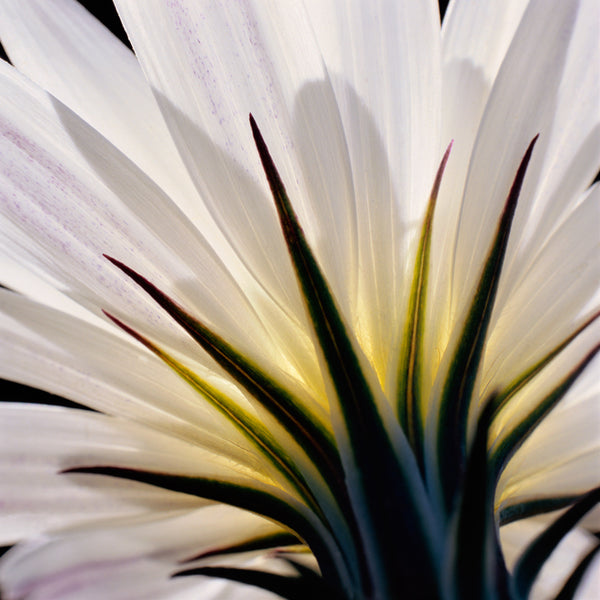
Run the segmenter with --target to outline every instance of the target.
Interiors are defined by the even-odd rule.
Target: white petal
[[[528,214],[520,213],[522,217],[511,236],[515,242],[512,254],[508,259],[507,280],[512,270],[517,271],[527,267],[525,257],[533,253],[528,249],[539,247],[560,222],[569,216],[586,189],[597,173],[600,159],[600,78],[594,66],[600,64],[600,46],[597,41],[600,34],[600,5],[593,0],[582,0],[578,9],[559,90],[545,160],[540,172],[538,186]]]
[[[222,505],[215,505],[192,511],[142,517],[119,525],[106,525],[100,528],[86,527],[51,537],[43,537],[18,547],[7,555],[0,572],[9,598],[24,597],[48,600],[52,598],[67,600],[102,598],[129,600],[147,598],[214,598],[224,584],[199,577],[170,579],[171,574],[186,567],[178,562],[214,548],[221,548],[280,531],[279,527],[255,515]],[[227,583],[225,589],[233,593],[239,587]]]
[[[359,209],[369,215],[369,202],[381,202],[380,211],[388,204],[396,205],[391,210],[400,211],[404,223],[413,223],[422,216],[440,157],[439,134],[440,91],[437,87],[439,80],[439,14],[434,2],[390,2],[348,3],[331,0],[323,2],[312,0],[306,3],[335,91],[349,143],[356,189],[359,194]],[[371,197],[377,186],[376,173],[362,172],[368,166],[382,169],[387,181],[379,183],[388,193],[382,197]],[[376,227],[382,227],[381,219],[388,215],[375,214],[371,217]],[[369,152],[378,147],[377,156],[369,156]],[[373,165],[380,158],[384,159],[384,165]]]
[[[430,338],[427,347],[436,347],[432,360],[442,352],[447,331],[438,332],[438,328],[447,328],[450,317],[452,290],[448,266],[457,230],[462,196],[473,149],[485,107],[498,72],[527,4],[521,0],[490,0],[484,3],[454,2],[449,4],[442,26],[442,51],[443,103],[441,137],[443,144],[454,140],[452,152],[445,171],[436,210],[432,248],[431,294],[436,297],[435,307],[429,304],[433,316],[441,323],[432,328],[434,336],[441,335],[441,340]],[[447,306],[447,310],[440,310],[440,306]]]
[[[598,403],[600,392],[599,380],[600,358],[595,358],[557,407],[538,427],[510,461],[499,483],[499,501],[513,503],[539,497],[561,496],[582,493],[598,485],[598,474],[600,466],[600,446],[598,434],[600,423],[600,407]]]
[[[598,255],[598,224],[600,220],[600,186],[595,186],[570,216],[541,248],[519,282],[514,282],[510,294],[506,292],[498,296],[498,309],[492,319],[483,370],[485,390],[501,389],[527,368],[534,364],[570,335],[584,319],[583,310],[594,302],[600,278],[600,261]],[[564,376],[564,372],[552,365],[553,378],[557,381]]]
[[[453,2],[449,4],[442,26],[442,50],[445,70],[453,62],[470,63],[474,69],[480,69],[485,81],[493,82],[528,3],[520,0],[488,0],[485,5],[465,2]],[[445,103],[443,112],[447,112]]]
[[[106,332],[0,289],[0,330],[6,345],[0,348],[0,376],[48,391],[109,414],[138,423],[231,461],[252,475],[278,482],[281,488],[289,489],[289,482],[282,473],[233,422],[153,355],[132,341],[115,337],[112,331]],[[308,458],[302,445],[265,409],[247,399],[235,386],[199,364],[186,364],[207,384],[228,397],[232,403],[265,427],[304,475],[327,511],[335,503],[324,481]]]
[[[227,332],[225,336],[251,354],[257,350],[255,339],[263,339],[262,351],[269,348],[269,338],[238,285],[194,227],[160,190],[115,148],[66,108],[27,83],[8,65],[1,68],[3,92],[10,100],[2,104],[3,125],[2,202],[0,206],[1,231],[0,250],[26,264],[32,264],[60,284],[60,290],[97,313],[100,307],[115,311],[142,330],[149,331],[190,354],[197,350],[145,294],[139,290],[102,257],[103,253],[111,254],[144,274],[210,324]],[[281,350],[270,347],[279,362]],[[237,329],[240,337],[232,333]]]
[[[65,526],[94,518],[94,507],[98,501],[97,489],[103,497],[116,491],[117,502],[113,517],[144,512],[145,486],[104,486],[102,476],[91,474],[56,474],[65,469],[90,466],[111,466],[219,480],[253,489],[277,498],[306,519],[326,544],[333,544],[331,534],[313,512],[298,499],[294,490],[290,493],[261,473],[243,466],[236,461],[205,451],[198,447],[133,423],[94,413],[64,408],[21,404],[0,404],[0,456],[3,462],[0,483],[3,502],[0,515],[12,528],[7,535],[16,537],[25,532]],[[171,509],[189,506],[190,496],[165,493],[174,498]],[[70,497],[68,485],[81,486],[84,490],[83,495],[74,494],[75,502],[73,507],[63,501]],[[131,513],[126,506],[140,488],[142,508],[137,505]],[[40,480],[45,493],[40,496],[35,491]],[[125,511],[121,507],[120,489],[126,490],[124,497]],[[107,506],[100,506],[100,517],[106,514]],[[183,505],[177,505],[177,499],[182,497]],[[28,514],[36,518],[27,523]],[[201,506],[205,502],[192,497]],[[57,509],[56,501],[63,504]]]
[[[555,597],[565,581],[584,556],[594,546],[594,538],[585,532],[575,529],[564,538],[543,568],[535,582],[531,594],[532,600],[549,600]],[[537,536],[548,524],[548,518],[542,519],[531,519],[511,524],[501,529],[500,534],[502,546],[509,569],[512,568],[518,557],[529,542]],[[600,571],[597,567],[598,558],[589,568],[581,584],[575,597],[579,600],[595,600],[597,596],[597,591],[600,587]]]
[[[428,319],[432,324],[425,345],[430,354],[428,360],[434,365],[447,343],[451,324],[462,322],[484,259],[488,252],[504,204],[525,151],[536,133],[542,134],[535,149],[522,190],[515,220],[519,220],[519,213],[527,214],[548,146],[559,87],[562,78],[565,60],[577,11],[576,0],[562,2],[551,12],[543,1],[533,0],[528,6],[508,50],[492,88],[481,119],[468,170],[457,229],[439,237],[438,229],[446,227],[437,214],[434,226],[435,254],[433,258],[434,283],[431,290],[437,301],[429,304]],[[453,352],[454,342],[449,342],[447,356]],[[454,327],[454,336],[458,335],[460,327]],[[439,306],[448,306],[447,310],[439,310]]]
[[[118,518],[155,511],[175,511],[205,504],[203,500],[185,495],[157,490],[148,486],[127,482],[114,482],[112,478],[81,474],[58,474],[61,470],[80,466],[109,465],[224,479],[260,488],[260,473],[245,471],[237,464],[155,432],[93,413],[50,407],[2,404],[0,410],[2,473],[0,480],[3,501],[1,511],[3,542],[14,542],[18,537],[40,531],[95,521],[100,518]],[[295,500],[284,494],[282,498],[293,504]],[[264,487],[279,495],[278,489]]]
[[[273,296],[293,313],[303,313],[273,205],[248,125],[248,114],[253,113],[268,145],[309,238],[342,305],[352,296],[356,267],[354,197],[344,136],[335,99],[307,18],[298,3],[248,2],[243,4],[196,2],[142,4],[129,0],[121,0],[116,5],[144,70],[154,89],[168,125],[194,181],[229,240],[257,278]]]
[[[0,290],[0,329],[5,344],[1,347],[0,376],[51,392],[97,410],[143,424],[194,444],[198,443],[242,463],[256,462],[256,457],[249,450],[248,443],[229,421],[160,360],[135,342],[116,336],[113,330],[104,331],[65,315],[57,313],[15,294]],[[235,399],[239,406],[252,413],[252,409],[243,396],[225,381],[197,365],[191,365],[199,376]]]
[[[103,465],[125,466],[175,472],[193,472],[202,469],[214,469],[216,460],[197,448],[138,426],[94,413],[47,406],[1,403],[0,408],[0,485],[2,500],[0,511],[2,543],[15,542],[21,537],[46,530],[104,518],[118,518],[154,511],[167,511],[187,509],[205,503],[200,499],[122,480],[91,475],[59,474],[61,470],[76,466]]]
[[[437,6],[432,2],[353,2],[312,0],[306,4],[333,85],[348,143],[357,205],[359,255],[359,297],[355,322],[361,341],[382,376],[401,325],[406,294],[406,266],[410,264],[411,244],[428,197],[440,156],[439,133],[440,100],[439,19]]]
[[[141,424],[198,448],[202,448],[258,478],[277,482],[282,490],[291,489],[289,481],[251,440],[236,427],[234,421],[209,403],[208,399],[198,393],[158,359],[136,343],[115,336],[112,331],[101,330],[6,291],[0,290],[0,330],[7,345],[1,347],[0,376],[43,389],[110,414]],[[326,485],[300,443],[265,409],[249,400],[231,383],[200,365],[186,359],[186,366],[194,371],[199,378],[228,397],[231,402],[266,428],[304,476],[327,512],[336,504]],[[325,414],[318,414],[322,422],[327,423]],[[335,511],[330,516],[337,518]]]
[[[28,297],[40,299],[47,306],[69,314],[86,321],[91,322],[100,327],[108,327],[108,322],[87,310],[78,303],[64,294],[54,285],[48,281],[44,274],[37,274],[35,268],[27,268],[21,263],[11,258],[6,254],[0,254],[0,285]]]
[[[527,201],[527,192],[533,185],[544,154],[556,104],[556,97],[564,66],[565,57],[571,35],[576,10],[575,1],[563,1],[552,11],[548,11],[545,3],[535,0],[529,5],[497,77],[482,119],[467,178],[458,232],[454,267],[455,303],[464,302],[463,294],[471,289],[489,245],[498,221],[498,217],[527,146],[536,134],[541,132],[543,137],[536,148],[520,200],[520,206]]]
[[[596,173],[600,156],[600,80],[592,66],[600,60],[597,38],[600,31],[600,9],[595,1],[586,1],[568,12],[575,19],[559,87],[552,112],[552,122],[539,129],[546,147],[537,182],[530,183],[532,197],[521,201],[511,233],[511,240],[503,273],[503,287],[530,267],[530,260],[563,216],[569,214]],[[446,137],[456,137],[452,158],[445,175],[443,190],[438,216],[446,231],[451,230],[457,214],[451,207],[457,206],[456,197],[450,198],[449,190],[462,190],[473,139],[500,62],[526,6],[524,2],[490,2],[480,7],[458,2],[451,4],[444,24],[445,97],[449,100],[444,109]],[[525,19],[531,18],[534,10],[548,11],[544,3],[532,3]],[[534,52],[523,51],[522,62],[527,64]],[[511,66],[515,82],[519,77],[517,70]],[[547,80],[548,95],[553,84]],[[525,22],[520,29],[528,34]],[[540,142],[534,153],[540,154]],[[462,35],[465,29],[470,34]]]
[[[132,160],[169,194],[193,221],[197,225],[202,226],[210,218],[194,187],[173,143],[150,88],[133,53],[126,47],[77,2],[70,0],[49,2],[3,0],[0,4],[3,14],[0,24],[0,37],[14,66],[69,107],[103,135]],[[206,233],[211,229],[203,226],[202,231]]]

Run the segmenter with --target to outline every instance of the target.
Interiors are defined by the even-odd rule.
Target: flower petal
[[[446,189],[456,192],[445,207],[443,203],[440,209],[450,210],[457,205],[456,193],[463,189],[473,145],[487,100],[503,60],[528,3],[521,0],[489,0],[484,5],[479,3],[474,5],[464,2],[450,2],[442,24],[442,68],[444,108],[442,112],[442,141],[454,139],[453,159],[450,164],[445,178]]]
[[[48,281],[47,275],[38,273],[32,265],[27,265],[32,268],[25,268],[23,262],[9,257],[8,252],[0,254],[0,285],[30,298],[42,299],[44,305],[69,314],[79,319],[93,323],[98,327],[107,326],[106,321],[87,310],[78,303],[61,292],[52,282]]]
[[[600,61],[600,49],[597,43],[600,9],[595,1],[584,0],[570,9],[575,21],[566,56],[560,87],[557,92],[551,124],[540,130],[548,145],[536,189],[528,207],[517,215],[506,265],[503,285],[499,295],[500,300],[511,293],[513,284],[531,265],[530,261],[556,225],[578,203],[564,201],[579,198],[596,174],[600,160],[600,114],[597,109],[600,102],[600,81],[591,66]],[[462,190],[472,143],[488,97],[502,58],[528,3],[510,2],[488,2],[485,7],[471,7],[465,3],[456,2],[450,6],[443,30],[445,97],[448,101],[444,111],[450,130],[447,135],[457,139],[445,182],[447,191]],[[451,208],[457,206],[456,197],[442,194],[438,213],[446,231],[451,230],[456,215]],[[532,3],[524,18],[529,18],[532,11],[548,12],[545,3]],[[516,81],[519,77],[514,69],[511,75]]]
[[[523,213],[522,206],[528,203],[547,147],[555,110],[559,85],[562,79],[567,52],[577,10],[576,0],[563,1],[556,10],[548,11],[544,2],[532,0],[516,33],[494,84],[481,121],[466,181],[454,259],[455,304],[461,304],[464,292],[470,289],[480,267],[478,258],[481,250],[486,248],[506,191],[511,183],[523,152],[532,138],[540,132],[542,138],[533,158],[530,175],[524,186],[518,212]]]
[[[78,3],[73,0],[61,0],[51,4],[43,2],[3,0],[1,4],[3,15],[0,25],[0,36],[14,66],[74,111],[131,159],[163,189],[206,234],[211,228],[203,226],[207,219],[212,221],[198,195],[177,152],[149,86],[133,53]]]
[[[484,109],[471,156],[456,231],[451,226],[448,231],[447,219],[437,221],[433,231],[438,241],[432,249],[432,275],[437,281],[432,290],[439,302],[449,307],[447,311],[438,311],[432,306],[429,313],[432,324],[426,343],[432,365],[436,364],[436,356],[446,345],[452,323],[464,318],[464,305],[468,303],[500,211],[522,155],[531,139],[540,132],[540,142],[536,148],[515,216],[515,225],[528,213],[543,163],[549,147],[555,108],[574,22],[577,14],[576,0],[562,2],[551,12],[543,1],[533,0],[528,6],[503,61]],[[445,201],[456,203],[461,188],[445,188],[443,183],[440,200],[443,207],[445,193],[453,192],[453,198]],[[446,235],[437,233],[441,225],[447,231]],[[452,158],[448,166],[452,170]]]
[[[26,301],[9,292],[3,292],[7,300],[7,314],[15,313],[16,319],[6,325],[6,336],[13,346],[13,352],[3,362],[3,375],[41,387],[149,426],[167,435],[174,440],[181,439],[197,449],[203,447],[210,451],[210,457],[201,459],[210,472],[209,463],[216,461],[230,461],[254,480],[246,480],[252,489],[260,479],[268,483],[279,482],[274,496],[284,495],[288,504],[292,498],[283,490],[290,488],[292,495],[296,494],[276,462],[270,463],[255,448],[250,437],[236,427],[237,419],[228,420],[227,414],[210,405],[205,398],[192,393],[192,388],[185,385],[164,365],[135,346],[121,340],[110,333],[96,330],[83,324],[77,326],[73,319]],[[267,434],[285,446],[285,454],[276,455],[281,461],[281,455],[310,482],[311,488],[327,518],[339,525],[337,533],[341,536],[345,527],[336,511],[336,504],[323,479],[319,477],[315,467],[307,458],[299,442],[277,424],[274,419],[265,419],[264,413],[262,423],[268,428]],[[255,410],[233,386],[204,370],[204,375],[211,384],[219,386],[232,406],[241,406],[259,424]],[[213,471],[212,479],[225,482],[232,481],[226,469]],[[105,465],[108,459],[97,457],[81,465],[86,466]],[[166,473],[180,473],[176,466]],[[267,484],[263,491],[268,494],[272,491]],[[87,343],[81,344],[82,334]]]
[[[534,585],[530,597],[534,600],[548,600],[554,597],[562,584],[585,555],[594,546],[594,538],[586,532],[576,528],[566,536],[545,565]],[[514,564],[525,547],[534,538],[548,525],[548,519],[556,517],[546,517],[521,521],[502,528],[500,534],[503,550],[509,571],[513,568]],[[599,570],[592,567],[584,579],[576,597],[580,600],[595,600],[600,583]]]
[[[359,256],[359,297],[354,323],[360,340],[384,384],[389,366],[395,372],[396,362],[390,356],[401,332],[407,298],[408,265],[415,250],[416,224],[423,215],[442,150],[439,140],[440,91],[439,14],[434,2],[384,1],[354,2],[311,0],[306,5],[335,93],[349,149],[356,200]]]
[[[600,359],[596,358],[557,407],[532,434],[508,464],[499,484],[498,499],[501,505],[512,504],[530,499],[577,494],[596,486],[598,482],[598,463],[600,459],[600,446],[598,438],[598,424],[600,420],[600,408],[598,404],[598,371]]]
[[[574,211],[539,249],[536,256],[518,282],[514,283],[511,292],[498,301],[499,306],[494,316],[488,341],[481,385],[482,390],[502,389],[528,365],[533,364],[553,347],[569,336],[586,317],[586,307],[593,307],[597,300],[597,284],[600,279],[600,262],[597,255],[598,224],[600,217],[600,185],[596,185],[587,192]],[[553,365],[552,376],[558,381],[564,374]]]
[[[446,303],[448,308],[444,317],[436,307],[436,318],[441,319],[442,326],[450,317],[451,283],[448,277],[448,254],[454,243],[460,214],[460,203],[475,142],[485,107],[498,72],[527,4],[521,0],[490,0],[484,3],[453,2],[449,4],[442,26],[442,85],[444,102],[442,114],[441,138],[443,143],[454,139],[453,151],[446,170],[437,207],[434,241],[432,248],[432,283],[439,305]],[[444,341],[440,341],[432,358],[442,350]],[[436,342],[439,333],[434,326],[432,333]]]
[[[132,462],[141,466],[162,464],[165,468],[196,469],[190,463],[196,460],[203,460],[206,454],[190,446],[138,426],[89,412],[47,406],[1,403],[0,408],[0,458],[0,487],[2,500],[0,511],[2,543],[12,543],[22,537],[50,529],[103,519],[111,519],[143,514],[149,511],[167,512],[193,508],[202,504],[201,500],[138,484],[80,475],[59,475],[60,470],[89,461],[99,460],[126,464]]]
[[[532,587],[545,564],[560,542],[592,508],[596,506],[600,500],[600,487],[581,496],[577,501],[554,520],[531,542],[520,556],[514,567],[511,586],[517,597],[528,597]]]
[[[101,330],[6,291],[0,289],[0,330],[5,341],[10,344],[10,352],[3,347],[0,365],[0,376],[57,394],[102,412],[137,422],[194,444],[202,441],[203,446],[233,458],[240,463],[255,462],[247,446],[231,425],[209,406],[207,402],[160,361],[136,344],[110,331]],[[247,400],[228,383],[195,365],[196,369],[215,385],[223,389],[249,411]]]
[[[371,201],[380,202],[370,218],[365,219],[363,235],[367,234],[367,226],[383,227],[382,219],[388,216],[388,211],[400,211],[404,223],[414,223],[424,212],[440,157],[439,134],[435,115],[439,115],[440,91],[437,87],[439,79],[439,12],[434,2],[427,1],[416,3],[406,1],[392,2],[347,3],[336,0],[310,0],[306,5],[334,87],[349,145],[356,188],[359,198],[359,211],[369,214]],[[373,194],[377,189],[376,174],[364,167],[372,166],[374,157],[369,154],[377,144],[382,144],[384,166],[393,169],[387,176],[394,195]],[[419,56],[418,68],[414,57]]]
[[[298,2],[277,3],[251,2],[240,4],[183,1],[172,3],[155,2],[142,5],[133,0],[120,0],[116,4],[137,54],[156,95],[172,135],[199,191],[233,247],[264,288],[293,315],[304,315],[288,261],[282,259],[286,254],[247,121],[249,112],[254,115],[279,163],[308,235],[341,301],[352,299],[356,264],[354,198],[345,142],[337,105],[306,15]],[[162,39],[162,48],[154,42]]]
[[[169,319],[158,310],[147,296],[128,283],[101,255],[106,252],[119,257],[148,275],[156,274],[155,281],[213,324],[220,323],[228,338],[252,354],[259,350],[254,340],[261,339],[260,353],[270,348],[272,364],[292,367],[299,353],[289,346],[273,348],[271,334],[267,333],[239,285],[201,235],[160,189],[113,146],[62,105],[28,83],[9,66],[1,66],[3,93],[11,100],[3,103],[3,201],[0,205],[1,232],[0,250],[14,260],[24,263],[45,274],[65,293],[96,313],[102,307],[124,316],[154,337],[164,339],[184,353],[192,354],[196,349]],[[278,335],[304,337],[294,323],[285,324],[275,317],[275,323],[284,331]],[[282,354],[293,362],[282,360]]]
[[[148,598],[166,599],[217,598],[227,589],[227,598],[258,598],[253,589],[199,578],[169,579],[177,569],[177,563],[196,553],[247,541],[281,530],[278,526],[256,515],[223,505],[214,505],[195,510],[190,510],[133,518],[121,524],[108,524],[101,527],[83,527],[50,537],[42,537],[17,547],[7,555],[1,571],[8,599],[24,597],[48,600],[56,598],[67,600],[104,598],[109,597],[113,600],[126,600]],[[248,562],[247,555],[237,559],[238,563]]]
[[[511,279],[511,273],[527,268],[527,261],[522,257],[535,255],[533,249],[541,247],[557,226],[569,216],[598,172],[600,160],[600,79],[593,65],[600,64],[600,47],[597,42],[600,29],[600,5],[593,0],[580,0],[565,62],[564,70],[557,98],[546,156],[540,172],[538,185],[529,210],[522,213],[517,229],[512,267],[506,272],[507,282]]]
[[[449,69],[452,62],[462,62],[470,64],[474,69],[480,69],[485,80],[492,83],[496,76],[528,3],[521,0],[490,0],[484,5],[473,5],[463,2],[454,2],[449,4],[442,26],[442,49],[445,71]],[[463,87],[461,96],[464,100],[469,90]],[[444,111],[446,115],[453,113],[444,104]],[[457,92],[461,91],[457,85]]]

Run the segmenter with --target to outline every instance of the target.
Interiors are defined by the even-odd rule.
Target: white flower
[[[599,464],[597,389],[592,373],[597,338],[599,186],[592,183],[600,162],[600,8],[595,0],[455,2],[451,5],[440,32],[437,4],[430,1],[115,1],[135,56],[73,0],[1,0],[0,36],[14,65],[0,64],[0,283],[13,291],[0,290],[0,376],[52,392],[99,412],[17,403],[0,405],[0,544],[19,543],[0,563],[0,584],[7,599],[267,598],[272,590],[290,598],[503,598],[558,598],[565,581],[574,585],[595,551],[592,520],[577,524],[597,501]],[[595,582],[586,576],[577,593],[593,598]]]

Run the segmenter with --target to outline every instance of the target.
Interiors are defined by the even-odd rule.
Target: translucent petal
[[[275,349],[249,302],[217,256],[193,226],[163,192],[113,146],[62,105],[60,119],[55,111],[56,101],[29,84],[6,64],[2,69],[2,88],[11,101],[3,104],[2,113],[5,120],[2,173],[3,201],[0,205],[0,217],[3,221],[0,247],[10,258],[34,265],[39,272],[47,274],[59,289],[97,314],[101,307],[125,316],[145,330],[188,353],[194,348],[148,297],[126,281],[102,255],[108,253],[127,261],[213,324],[226,328],[229,337],[252,354],[257,348],[254,339],[263,339],[263,350],[270,349],[274,362],[279,363],[286,347]],[[289,336],[300,333],[292,323],[280,335]],[[237,328],[240,338],[233,333]]]
[[[93,413],[48,406],[2,403],[0,407],[1,487],[3,500],[1,512],[3,543],[15,542],[21,537],[42,531],[102,519],[120,518],[156,510],[160,512],[187,509],[204,503],[197,498],[121,480],[81,474],[59,474],[63,469],[92,464],[111,464],[141,468],[212,475],[233,473],[232,467],[243,473],[234,463],[213,456],[193,446],[134,424]]]
[[[564,71],[557,98],[545,159],[540,171],[538,185],[530,205],[523,211],[517,224],[513,242],[512,259],[506,274],[507,284],[510,280],[512,272],[521,272],[528,267],[525,257],[535,255],[534,249],[541,247],[558,225],[570,216],[599,170],[600,159],[600,79],[594,66],[600,62],[600,48],[597,42],[600,28],[600,5],[593,0],[582,0],[579,4],[565,62]]]
[[[448,189],[442,184],[440,203],[444,205],[444,193],[453,193],[451,201],[455,207],[463,195],[456,230],[447,214],[436,215],[432,253],[433,292],[437,302],[429,308],[431,326],[425,346],[429,351],[429,361],[434,366],[447,343],[452,324],[464,317],[464,307],[469,301],[501,209],[525,149],[536,134],[541,133],[540,142],[536,147],[524,184],[515,218],[516,224],[531,203],[544,158],[548,151],[554,115],[568,48],[577,11],[575,2],[561,2],[554,11],[548,11],[545,3],[536,0],[530,3],[508,49],[483,110],[471,155],[463,194],[460,185]],[[457,131],[457,150],[461,131]],[[438,311],[439,304],[448,308]],[[451,156],[448,168],[453,169]]]
[[[345,140],[337,105],[306,15],[298,2],[279,3],[249,2],[242,5],[201,2],[139,4],[135,1],[123,0],[116,4],[143,68],[152,85],[172,135],[199,191],[236,251],[265,289],[293,315],[303,314],[272,205],[248,125],[248,113],[252,113],[261,127],[295,204],[306,232],[342,304],[352,298],[356,259],[354,197]],[[154,42],[161,38],[162,48]]]
[[[563,78],[565,63],[577,10],[576,2],[563,2],[553,11],[548,11],[545,3],[536,0],[530,3],[512,42],[495,82],[481,120],[465,186],[455,252],[453,257],[454,307],[460,306],[479,270],[479,257],[486,246],[522,154],[532,138],[540,132],[540,144],[536,149],[524,186],[515,220],[517,222],[530,203],[544,157],[548,150],[560,84]]]
[[[0,376],[59,395],[102,412],[135,421],[195,444],[201,441],[203,445],[225,454],[232,453],[239,462],[245,463],[252,455],[233,427],[198,394],[161,361],[131,340],[122,338],[113,331],[105,331],[51,310],[11,293],[0,289],[0,330],[4,339],[10,346],[10,351],[1,350]],[[247,410],[251,410],[244,396],[230,384],[199,365],[193,365],[197,372],[213,385],[221,388]]]
[[[423,213],[441,154],[439,140],[440,97],[439,18],[437,7],[433,2],[348,2],[312,0],[306,4],[335,93],[349,149],[358,220],[359,276],[359,294],[354,323],[362,343],[383,381],[389,363],[395,364],[392,348],[402,327],[406,297],[406,280],[419,220]]]
[[[600,220],[600,186],[595,186],[585,196],[571,215],[538,250],[536,258],[512,289],[510,295],[505,294],[498,302],[499,306],[492,321],[492,332],[488,341],[483,369],[482,386],[484,390],[501,389],[528,366],[533,364],[564,339],[583,321],[586,313],[597,309],[593,306],[600,277],[600,261],[597,254],[598,224]],[[552,376],[558,381],[565,373],[552,365]]]
[[[72,0],[61,0],[52,4],[44,2],[3,0],[2,5],[3,17],[0,24],[0,38],[12,62],[17,68],[79,115],[140,167],[167,193],[206,234],[212,228],[204,226],[210,218],[191,181],[174,145],[149,86],[133,53],[78,3]]]
[[[600,362],[597,357],[589,366],[563,400],[530,437],[509,463],[500,481],[498,497],[500,503],[506,501],[512,503],[539,497],[565,496],[585,492],[598,484],[598,466],[600,462],[600,447],[598,437],[598,426],[600,419],[598,372]]]
[[[535,583],[531,593],[532,600],[549,600],[554,597],[566,579],[584,556],[593,546],[593,537],[586,532],[576,529],[566,536],[544,567]],[[553,516],[531,519],[508,525],[500,530],[500,536],[507,566],[511,569],[518,557],[529,541],[539,534],[547,524],[549,518],[556,518]],[[591,566],[576,596],[577,600],[595,600],[600,584],[599,572],[596,566]]]
[[[223,589],[233,594],[227,598],[257,597],[251,587],[248,594],[236,593],[236,585],[215,585],[203,578],[184,578],[170,579],[170,575],[177,570],[177,562],[185,560],[199,551],[210,551],[214,546],[222,547],[280,531],[279,527],[255,515],[222,505],[214,505],[199,509],[150,514],[99,527],[89,526],[51,536],[44,536],[16,548],[6,558],[1,571],[9,598],[24,596],[40,599],[60,598],[66,600],[104,598],[108,597],[112,600],[130,600],[134,598],[218,598]],[[249,562],[248,556],[242,556],[237,562],[243,564]]]

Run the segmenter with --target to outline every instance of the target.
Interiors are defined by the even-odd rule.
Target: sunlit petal
[[[598,544],[600,261],[598,252],[600,137],[600,8],[596,0],[451,2],[442,23],[434,0],[243,0],[235,3],[210,0],[114,0],[133,52],[75,0],[0,0],[0,37],[13,64],[0,63],[0,282],[0,353],[0,377],[54,394],[29,405],[13,385],[0,408],[0,544],[10,545],[0,563],[0,595],[8,600],[258,598],[545,600],[595,597]]]

